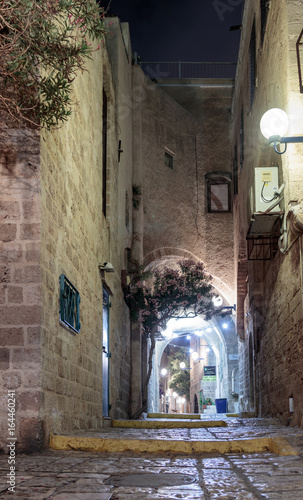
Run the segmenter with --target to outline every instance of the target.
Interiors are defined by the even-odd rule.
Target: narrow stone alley
[[[171,500],[175,499],[192,500],[198,499],[219,500],[303,499],[303,429],[283,426],[274,419],[245,419],[217,414],[214,419],[195,420],[195,425],[201,423],[212,427],[167,429],[167,419],[148,419],[143,423],[162,422],[162,429],[123,428],[108,428],[98,432],[74,433],[72,437],[56,436],[52,446],[66,446],[69,451],[54,449],[41,454],[16,455],[16,481],[14,492],[8,490],[8,456],[0,456],[0,465],[2,476],[0,487],[0,498],[69,500]],[[187,445],[202,447],[203,443],[210,447],[211,452],[191,452]],[[120,452],[83,451],[91,449],[101,449],[105,442],[111,450],[125,450]],[[187,425],[190,420],[175,420],[175,425]],[[130,451],[132,442],[140,445],[137,451]],[[224,445],[239,451],[234,453],[224,451]],[[176,449],[185,451],[176,453],[174,449],[176,441],[181,445]],[[146,453],[146,442],[152,452]]]

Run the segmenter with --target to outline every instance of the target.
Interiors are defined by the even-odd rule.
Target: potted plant
[[[214,404],[211,399],[212,398],[206,397],[208,398],[203,397],[203,406],[204,410],[207,406],[210,406]]]

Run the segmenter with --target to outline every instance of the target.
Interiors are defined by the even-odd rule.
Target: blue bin
[[[219,399],[215,399],[216,408],[216,412],[219,413],[227,413],[227,399],[225,398],[221,398]]]

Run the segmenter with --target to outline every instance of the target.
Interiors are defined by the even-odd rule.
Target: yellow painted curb
[[[178,421],[174,420],[170,421],[149,420],[112,420],[112,427],[119,428],[133,428],[156,429],[187,428],[198,428],[221,427],[227,427],[228,424],[224,421],[219,420],[215,421],[201,421],[203,420],[195,421]]]
[[[240,415],[237,413],[233,414],[226,414],[226,417],[237,417]]]
[[[200,421],[200,414],[178,414],[172,413],[174,414],[156,413],[148,413],[147,416],[147,418],[156,418],[175,419],[199,419]]]
[[[295,455],[299,455],[299,452],[294,449],[287,440],[286,438],[282,437],[277,437],[273,438],[270,438],[269,446],[269,450],[270,452],[275,453],[282,456]]]
[[[54,450],[78,450],[96,452],[125,452],[130,451],[138,453],[161,453],[166,452],[184,454],[213,453],[258,453],[264,451],[269,451],[281,455],[298,455],[297,451],[291,447],[285,438],[261,438],[242,440],[220,441],[189,441],[173,440],[135,439],[108,439],[89,437],[78,437],[50,435],[50,448]]]

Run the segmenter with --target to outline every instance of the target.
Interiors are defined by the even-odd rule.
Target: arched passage
[[[173,247],[162,247],[148,254],[144,258],[144,262],[143,264],[146,269],[168,266],[175,266],[180,260],[187,259],[193,260],[195,262],[203,262],[196,255],[185,249]],[[218,276],[212,273],[212,284],[216,292],[223,297],[227,305],[234,305],[235,301],[235,297],[234,290]]]
[[[190,411],[194,411],[194,394],[212,398],[213,402],[218,398],[227,398],[229,406],[229,411],[235,411],[234,388],[237,384],[238,368],[238,343],[233,320],[224,318],[213,318],[207,321],[200,317],[193,318],[195,319],[169,320],[166,330],[162,332],[162,338],[157,339],[153,363],[153,368],[148,390],[148,411],[161,411],[161,405],[159,401],[159,383],[161,378],[160,371],[164,366],[162,360],[163,354],[169,344],[174,344],[181,336],[189,338],[185,348],[198,353],[199,359],[190,361],[191,374],[190,391]],[[215,377],[205,377],[205,368],[214,367]],[[168,331],[170,336],[166,337]]]
[[[198,318],[201,323],[199,329],[202,334],[195,337],[200,339],[199,349],[206,345],[211,346],[211,350],[213,357],[210,362],[214,364],[216,373],[215,384],[212,384],[212,391],[213,399],[225,397],[230,401],[230,411],[234,410],[233,405],[234,401],[231,397],[232,387],[232,372],[238,364],[238,345],[235,330],[234,321],[230,317],[224,322],[228,322],[229,326],[225,332],[221,320],[215,317],[209,322],[205,322],[202,318]],[[189,259],[199,263],[198,258],[190,252],[183,249],[165,247],[157,250],[147,255],[144,260],[145,269],[157,269],[165,267],[175,267],[180,260]],[[149,384],[148,393],[148,411],[159,411],[159,374],[162,355],[165,348],[171,340],[163,335],[156,343],[155,352],[153,358],[153,368]],[[234,297],[231,289],[217,277],[213,277],[212,283],[215,293],[220,295],[223,306],[234,306]],[[200,393],[207,384],[203,382],[204,368],[205,364],[199,363],[201,370],[194,370],[196,381],[192,381],[191,401],[190,401],[192,409],[194,405],[194,393]],[[178,335],[182,329],[192,335],[198,329],[194,326],[189,324],[186,328],[174,326],[174,334]],[[207,358],[211,359],[210,354]]]

